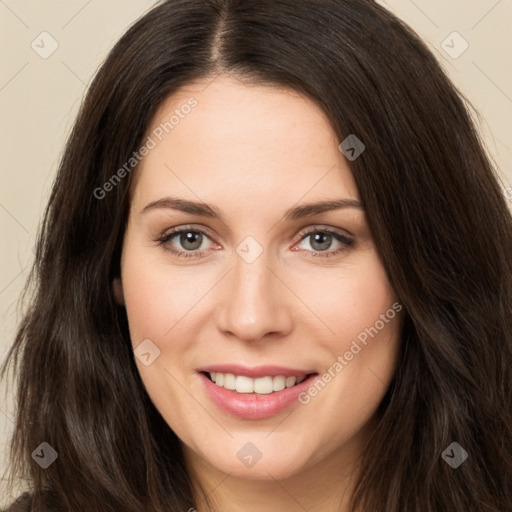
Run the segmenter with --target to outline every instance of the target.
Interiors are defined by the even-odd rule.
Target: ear
[[[112,288],[116,302],[121,305],[125,305],[123,290],[122,283],[120,278],[115,278],[112,283]]]

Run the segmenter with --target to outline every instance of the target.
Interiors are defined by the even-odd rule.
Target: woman
[[[138,21],[115,46],[92,84],[67,145],[41,229],[31,281],[35,293],[9,357],[19,371],[19,408],[13,442],[13,474],[27,475],[33,488],[21,510],[226,511],[238,510],[411,511],[505,511],[512,502],[512,454],[510,365],[512,361],[512,226],[510,212],[463,102],[423,42],[387,11],[369,0],[167,0]]]

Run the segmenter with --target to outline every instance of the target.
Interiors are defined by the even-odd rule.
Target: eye
[[[190,227],[183,227],[166,233],[155,241],[166,250],[174,254],[179,258],[200,258],[206,256],[211,248],[221,248],[218,244],[213,243],[210,238],[203,230]],[[292,250],[301,250],[309,254],[309,257],[332,257],[340,255],[354,245],[354,240],[343,234],[329,229],[314,227],[302,234],[298,245],[298,249],[293,248]],[[212,245],[207,245],[209,240]],[[304,243],[309,240],[308,244]]]
[[[185,227],[185,228],[176,229],[155,240],[167,250],[175,254],[179,257],[202,257],[209,248],[206,243],[210,239],[204,231],[198,229]]]
[[[311,257],[331,257],[339,255],[354,245],[354,240],[342,234],[329,229],[312,228],[305,233],[303,233],[299,244],[303,244],[299,248],[311,253]],[[312,250],[310,250],[306,247],[309,245]],[[303,242],[309,240],[307,245]],[[335,248],[331,249],[334,244]]]

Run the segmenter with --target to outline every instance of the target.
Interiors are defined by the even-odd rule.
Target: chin
[[[307,456],[305,445],[298,440],[297,436],[286,434],[286,438],[288,442],[282,443],[278,435],[272,440],[272,433],[267,440],[268,431],[259,435],[255,434],[248,436],[237,436],[227,444],[218,445],[213,453],[211,448],[195,454],[219,471],[236,478],[265,481],[286,479],[299,473],[315,462],[311,460],[315,451],[314,449],[311,454],[311,458]]]

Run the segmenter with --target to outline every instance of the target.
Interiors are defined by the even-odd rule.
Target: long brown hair
[[[68,141],[39,232],[36,258],[26,289],[31,299],[1,375],[12,365],[16,372],[18,408],[12,446],[12,474],[26,476],[32,484],[35,511],[51,497],[65,510],[145,512],[184,511],[195,504],[179,441],[154,407],[141,382],[133,357],[125,310],[115,303],[110,283],[120,272],[120,254],[129,204],[129,189],[135,169],[100,200],[95,193],[139,149],[154,113],[166,97],[193,80],[227,72],[251,83],[284,86],[305,94],[325,110],[340,141],[354,133],[367,146],[363,155],[350,163],[381,259],[405,312],[399,367],[379,410],[379,422],[365,452],[363,470],[353,497],[353,510],[400,512],[478,511],[504,512],[512,502],[511,362],[512,358],[512,222],[503,194],[468,113],[466,102],[451,84],[429,50],[407,26],[371,0],[169,0],[158,5],[133,25],[114,47],[92,83]],[[44,441],[57,450],[59,459],[45,470],[33,461],[30,453]],[[441,458],[442,452],[454,441],[468,452],[468,459],[455,470]]]

